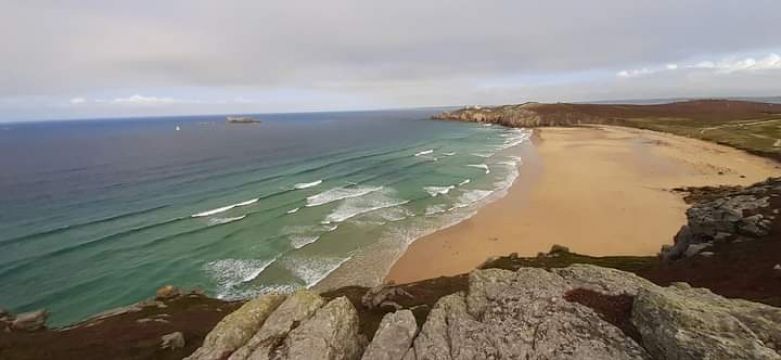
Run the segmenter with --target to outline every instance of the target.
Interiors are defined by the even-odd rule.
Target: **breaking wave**
[[[423,189],[433,197],[446,194],[451,190],[455,188],[454,184],[449,186],[427,186],[423,188]]]
[[[219,225],[228,223],[241,220],[245,218],[246,218],[247,215],[242,215],[237,217],[221,218],[217,218],[211,219],[208,221],[209,225]]]
[[[312,196],[307,197],[307,202],[306,206],[309,207],[317,206],[327,204],[332,202],[362,196],[376,191],[383,190],[382,185],[377,187],[364,187],[346,188],[342,187],[338,188],[334,188]]]
[[[431,154],[433,153],[433,149],[429,149],[429,150],[422,151],[415,154],[413,155],[416,157]]]
[[[294,188],[297,189],[304,189],[314,187],[319,185],[323,182],[322,178],[321,180],[317,180],[312,182],[304,183],[298,183],[294,185]]]
[[[321,256],[315,257],[291,257],[283,260],[282,265],[298,278],[304,282],[306,288],[310,288],[325,278],[343,264],[352,258],[352,255],[345,258]]]
[[[239,207],[250,205],[258,202],[260,198],[255,198],[250,200],[230,205],[202,212],[191,215],[193,218],[210,216],[216,214],[228,211],[234,208]]]
[[[377,193],[370,196],[360,197],[356,197],[348,200],[343,203],[327,216],[323,223],[327,224],[334,223],[339,223],[356,216],[377,210],[398,206],[408,203],[410,200],[404,200],[391,197],[384,193]]]
[[[204,269],[218,285],[217,297],[222,299],[234,296],[237,286],[250,281],[254,279],[278,258],[269,259],[239,259],[231,258],[218,260],[210,262],[204,265]]]
[[[483,169],[485,172],[485,174],[490,174],[490,170],[487,164],[468,164],[467,167],[471,167]]]

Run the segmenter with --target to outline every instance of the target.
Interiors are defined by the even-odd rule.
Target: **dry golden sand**
[[[747,185],[781,173],[778,164],[728,147],[678,136],[642,130],[614,127],[594,127],[590,128],[547,128],[537,131],[538,139],[532,153],[525,156],[520,175],[506,196],[479,209],[476,215],[460,223],[415,241],[391,269],[385,280],[401,283],[471,271],[489,257],[516,252],[522,256],[531,256],[541,251],[546,251],[554,244],[561,244],[579,253],[601,256],[608,255],[655,255],[663,244],[671,243],[673,236],[684,222],[686,205],[680,196],[668,190],[676,187],[733,184]]]

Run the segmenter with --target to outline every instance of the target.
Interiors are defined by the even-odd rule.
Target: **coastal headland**
[[[436,116],[441,119],[482,122],[517,127],[537,127],[533,152],[524,155],[518,179],[503,197],[481,208],[472,218],[414,241],[387,276],[389,283],[372,288],[348,286],[316,294],[306,290],[289,295],[268,294],[245,302],[227,302],[172,288],[159,289],[157,297],[63,329],[42,330],[38,319],[24,314],[0,314],[11,330],[0,337],[0,358],[130,358],[193,359],[298,358],[368,359],[489,358],[585,358],[662,359],[666,358],[771,359],[781,358],[781,268],[777,255],[781,249],[781,156],[781,127],[781,105],[728,101],[696,101],[659,106],[555,104],[530,104],[490,108],[471,107]],[[37,328],[32,332],[12,330],[22,318]]]

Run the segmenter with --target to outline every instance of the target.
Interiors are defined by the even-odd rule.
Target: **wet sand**
[[[686,205],[679,194],[671,192],[672,188],[683,186],[726,185],[747,185],[781,173],[779,164],[728,147],[664,133],[616,127],[592,127],[588,128],[547,128],[537,131],[535,145],[520,168],[521,174],[505,196],[479,209],[476,215],[458,224],[419,239],[412,244],[390,270],[385,280],[401,283],[470,271],[490,257],[517,253],[521,256],[532,256],[557,244],[566,246],[575,252],[597,256],[612,255],[655,255],[663,244],[671,244],[673,236],[685,222]]]

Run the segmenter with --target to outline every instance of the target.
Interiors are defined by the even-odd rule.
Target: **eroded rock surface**
[[[265,359],[269,359],[273,350],[280,345],[286,336],[296,325],[312,316],[325,302],[321,297],[312,291],[304,290],[300,290],[289,297],[268,317],[257,333],[253,335],[251,339],[239,349],[230,356],[229,360],[238,360],[251,359],[256,360]]]
[[[664,260],[670,261],[685,257],[695,256],[717,243],[727,241],[747,241],[768,235],[772,222],[776,215],[763,213],[763,209],[768,208],[770,196],[777,196],[781,191],[781,178],[771,178],[766,181],[744,188],[730,188],[719,191],[719,196],[715,198],[703,197],[704,199],[694,204],[687,211],[687,224],[682,226],[674,239],[674,245],[663,247],[661,255]]]
[[[781,342],[781,309],[747,301],[726,299],[705,289],[694,289],[681,282],[667,288],[651,287],[640,290],[633,305],[632,321],[639,330],[646,348],[656,359],[781,359],[779,353]]]
[[[284,300],[285,296],[274,294],[269,294],[249,301],[237,310],[223,318],[206,337],[202,346],[186,359],[193,360],[216,360],[225,358],[245,344],[258,330],[263,324],[266,319]]]
[[[410,310],[400,310],[393,313],[389,313],[384,316],[376,332],[372,341],[367,348],[361,360],[402,360],[409,349],[414,338],[417,332],[417,326],[415,318],[413,314]]]
[[[343,296],[327,303],[318,295],[309,291],[299,291],[282,302],[282,296],[267,296],[252,301],[257,312],[242,308],[225,318],[207,338],[204,346],[191,359],[253,359],[402,360],[518,359],[781,359],[781,309],[748,301],[723,298],[705,289],[692,288],[682,283],[663,288],[628,272],[581,264],[559,269],[522,268],[515,272],[496,269],[477,270],[469,274],[468,290],[441,297],[428,314],[418,333],[416,319],[409,309],[385,314],[371,342],[364,351],[359,334],[359,319],[355,306]],[[247,314],[255,314],[252,321],[247,320]]]
[[[281,348],[275,351],[272,358],[298,360],[338,360],[342,359],[349,360],[360,358],[362,351],[358,336],[359,321],[357,311],[347,298],[341,297],[331,301],[321,308],[317,312],[289,334]]]

